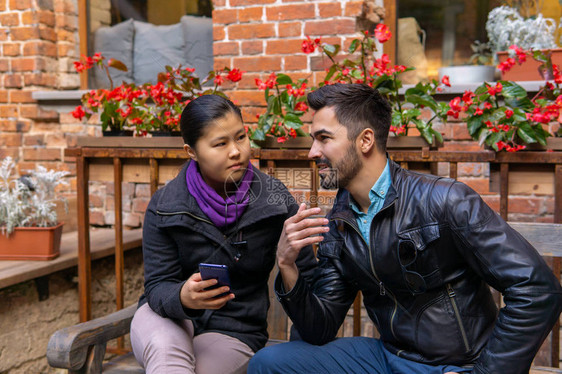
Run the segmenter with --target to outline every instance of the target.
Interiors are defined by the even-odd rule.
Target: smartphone
[[[230,281],[229,277],[228,268],[226,265],[211,264],[205,263],[200,263],[199,266],[200,273],[203,280],[213,279],[217,279],[218,281],[217,285],[212,287],[213,288],[224,286],[230,287]]]

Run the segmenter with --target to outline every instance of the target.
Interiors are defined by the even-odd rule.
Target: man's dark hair
[[[355,140],[360,133],[366,128],[371,128],[374,130],[376,146],[380,152],[386,152],[386,146],[391,120],[391,108],[387,100],[383,98],[377,90],[363,84],[338,84],[326,85],[310,93],[307,97],[309,105],[313,110],[317,111],[325,107],[330,107],[334,109],[337,121],[347,128],[349,140]]]
[[[240,109],[228,99],[218,95],[203,95],[191,101],[183,110],[180,119],[180,124],[181,134],[185,143],[194,148],[197,142],[203,134],[205,128],[229,113],[234,113],[242,122],[242,117]]]

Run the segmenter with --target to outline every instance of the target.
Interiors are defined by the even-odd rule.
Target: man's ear
[[[357,142],[357,147],[361,153],[366,154],[376,149],[375,135],[373,129],[367,128],[362,131],[358,137]]]
[[[191,159],[197,161],[197,157],[195,152],[192,147],[191,148],[188,144],[184,144],[184,147],[183,147],[185,151]]]

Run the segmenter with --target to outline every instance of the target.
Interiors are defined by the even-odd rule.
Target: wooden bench
[[[137,364],[131,353],[122,355],[103,364],[107,341],[126,335],[129,331],[132,318],[136,309],[136,304],[129,307],[111,314],[107,316],[62,329],[53,334],[48,344],[47,353],[48,362],[51,366],[68,369],[70,373],[103,373],[107,374],[128,373],[144,373],[143,369]],[[562,250],[560,243],[562,236],[562,224],[509,223],[519,232],[544,256],[559,259],[551,262],[556,275],[560,280],[560,269],[559,260],[562,256]],[[545,342],[539,354],[555,357],[559,361],[559,324],[557,324]],[[552,367],[536,366],[531,369],[531,374],[557,373],[562,374],[562,370]],[[269,315],[276,319],[280,318],[277,312]],[[277,323],[270,317],[268,323]],[[558,366],[558,361],[554,361],[553,366]]]

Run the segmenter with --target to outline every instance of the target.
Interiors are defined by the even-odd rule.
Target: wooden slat
[[[150,158],[149,162],[150,172],[150,189],[151,197],[155,193],[158,187],[159,177],[159,167],[158,162],[155,158]]]
[[[78,244],[78,251],[79,255],[78,259],[79,297],[79,311],[80,321],[84,322],[91,319],[91,270],[89,216],[89,211],[88,164],[88,160],[82,157],[78,157],[76,162],[77,166],[77,196],[78,202],[77,206],[79,239]]]
[[[541,255],[555,257],[562,257],[562,247],[560,244],[562,236],[562,225],[558,224],[542,223],[512,222],[507,223],[524,237],[538,250]]]
[[[554,211],[554,222],[558,223],[562,223],[562,165],[555,165],[554,192],[555,206]]]
[[[456,162],[450,162],[449,167],[449,177],[456,180],[458,176],[458,163]]]
[[[73,232],[63,233],[61,243],[60,256],[53,260],[49,261],[0,261],[0,289],[54,273],[78,265],[78,232]],[[97,229],[91,231],[91,258],[94,260],[113,255],[115,241],[114,230],[110,229]],[[138,229],[134,230],[127,230],[123,232],[123,247],[126,251],[131,249],[140,247],[142,244],[141,236],[143,230]]]
[[[508,205],[509,183],[509,164],[503,162],[500,166],[500,215],[504,220],[508,220]]]
[[[79,44],[80,56],[88,56],[88,14],[89,14],[87,5],[89,1],[85,0],[78,0],[78,24]],[[87,70],[80,73],[80,88],[84,90],[88,89],[88,72]]]

